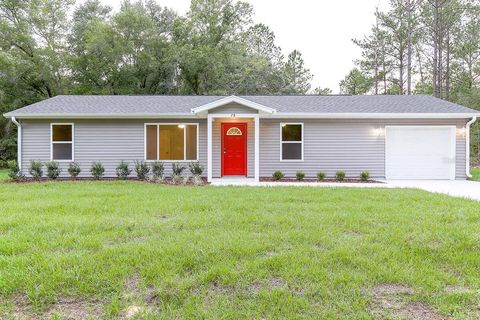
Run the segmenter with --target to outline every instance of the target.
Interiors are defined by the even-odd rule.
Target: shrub
[[[278,180],[277,181],[282,179],[283,177],[284,179],[284,174],[282,173],[283,172],[278,170],[274,172],[272,176],[274,180]]]
[[[370,177],[369,171],[364,171],[360,173],[360,180],[364,182],[368,181]]]
[[[93,162],[91,166],[90,171],[93,177],[97,180],[102,178],[104,174],[105,170],[105,169],[101,162]]]
[[[185,166],[179,163],[172,163],[172,178],[175,183],[180,183],[182,180],[182,175],[183,171],[187,168]]]
[[[60,174],[62,170],[63,169],[59,168],[58,162],[54,161],[50,161],[45,164],[45,165],[47,169],[47,177],[51,179],[57,179]]]
[[[317,179],[320,181],[324,180],[326,176],[327,175],[323,172],[318,172],[317,175]]]
[[[343,171],[337,171],[335,175],[337,181],[343,181],[345,179],[346,173]]]
[[[81,170],[81,169],[78,163],[74,162],[72,162],[71,164],[70,162],[68,169],[68,173],[70,174],[71,178],[75,178],[80,174]]]
[[[203,183],[201,176],[204,170],[203,166],[198,162],[192,162],[189,164],[189,168],[191,173],[193,177],[193,182],[195,185],[199,185]],[[184,182],[186,183],[188,181],[187,178]]]
[[[297,171],[296,174],[296,178],[298,181],[302,181],[304,179],[305,175],[306,174],[302,171]]]
[[[119,179],[127,179],[127,178],[133,170],[129,169],[129,163],[124,161],[121,161],[119,165],[116,168],[116,174]]]
[[[189,169],[191,173],[194,177],[197,176],[201,176],[204,170],[203,166],[199,163],[201,162],[191,162],[189,165]]]
[[[154,181],[155,180],[162,180],[164,175],[164,163],[160,161],[154,161],[151,166],[151,169]]]
[[[138,179],[145,180],[150,170],[150,169],[145,161],[135,161],[135,170]]]
[[[35,160],[31,160],[30,163],[29,172],[31,176],[35,179],[40,179],[43,175],[43,169],[42,171],[43,164],[39,161]]]
[[[13,180],[16,180],[24,178],[24,176],[21,172],[17,162],[14,160],[10,160],[12,161],[7,161],[8,173],[9,178]]]

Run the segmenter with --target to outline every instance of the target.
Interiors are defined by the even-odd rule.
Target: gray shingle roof
[[[380,113],[416,113],[471,114],[479,112],[460,105],[425,95],[399,96],[322,96],[308,95],[306,96],[242,96],[240,97],[277,110],[277,114],[288,113],[355,113],[359,114]],[[31,116],[54,115],[87,115],[91,116],[100,115],[124,116],[159,115],[183,115],[191,113],[191,109],[226,97],[224,96],[93,96],[82,96],[58,96],[18,109],[6,114],[6,117],[27,115]]]

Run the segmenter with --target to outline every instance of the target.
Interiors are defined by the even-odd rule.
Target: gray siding
[[[318,171],[324,171],[331,177],[338,170],[345,170],[348,176],[357,176],[362,170],[368,170],[374,178],[385,178],[385,139],[383,135],[377,136],[373,130],[377,128],[383,128],[387,125],[455,125],[459,128],[464,126],[468,119],[422,120],[418,119],[404,120],[336,120],[314,119],[296,119],[290,122],[304,122],[304,162],[280,162],[280,122],[289,122],[283,119],[260,119],[260,177],[270,177],[275,170],[281,170],[289,177],[294,177],[296,170],[303,170],[308,177],[314,177]],[[133,160],[144,160],[144,123],[175,123],[180,122],[199,123],[199,159],[206,170],[207,160],[207,132],[206,119],[196,120],[192,119],[138,120],[22,120],[22,166],[24,173],[27,173],[30,160],[40,160],[45,162],[50,160],[50,122],[73,122],[75,126],[75,161],[79,163],[82,169],[81,176],[86,177],[90,175],[89,171],[92,161],[101,161],[106,169],[105,175],[111,177],[115,176],[115,168],[121,160],[129,161],[133,168]],[[215,119],[213,126],[213,177],[219,177],[221,173],[221,156],[220,123],[230,121],[248,122],[248,165],[247,172],[249,177],[254,177],[254,119]],[[457,136],[456,173],[457,179],[465,179],[465,136]],[[62,176],[67,176],[67,163],[62,163]],[[165,163],[167,176],[171,171],[171,162]]]
[[[357,177],[361,171],[368,170],[373,178],[385,178],[385,135],[375,135],[375,129],[380,128],[384,129],[386,125],[455,125],[459,128],[463,127],[467,120],[456,119],[436,120],[407,119],[397,120],[392,119],[384,120],[337,120],[315,119],[295,119],[290,122],[299,122],[304,123],[304,161],[286,162],[280,160],[280,123],[290,121],[283,119],[260,119],[260,176],[269,178],[275,170],[281,170],[288,177],[294,177],[297,170],[303,170],[307,177],[315,177],[317,172],[322,171],[332,178],[337,170],[346,171],[348,177]],[[465,137],[457,136],[456,173],[457,179],[465,179]]]
[[[157,120],[147,120],[57,120],[53,121],[37,120],[22,120],[23,134],[22,147],[23,151],[22,162],[22,171],[28,175],[29,161],[38,160],[45,162],[50,160],[50,122],[73,122],[75,131],[74,161],[79,163],[82,170],[80,177],[90,177],[90,166],[93,161],[101,161],[106,170],[105,177],[116,177],[115,169],[121,160],[129,162],[132,169],[136,160],[144,160],[144,123],[174,123],[178,122],[193,123],[199,123],[199,160],[206,169],[207,161],[207,133],[206,120],[190,120],[179,119]],[[67,176],[68,163],[60,163],[63,170],[62,176]],[[171,175],[171,162],[165,162],[166,175]],[[134,171],[131,176],[135,176]]]

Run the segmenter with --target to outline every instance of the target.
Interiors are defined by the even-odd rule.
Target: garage
[[[434,179],[455,180],[455,149],[456,139],[455,134],[456,130],[455,126],[386,126],[386,179]]]

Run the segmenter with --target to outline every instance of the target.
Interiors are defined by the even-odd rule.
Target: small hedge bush
[[[163,180],[164,172],[164,163],[160,161],[155,161],[151,163],[151,168],[153,179],[157,181],[158,180]]]
[[[321,181],[325,179],[326,175],[324,172],[319,172],[318,171],[317,176],[318,181]]]
[[[175,183],[181,183],[182,181],[182,174],[186,167],[180,163],[172,163],[172,178]]]
[[[204,170],[203,166],[199,163],[201,162],[193,162],[189,164],[189,169],[191,173],[194,177],[197,176],[201,176]]]
[[[337,171],[335,175],[337,181],[344,181],[344,180],[346,176],[346,175],[345,171]]]
[[[146,179],[150,169],[145,161],[136,161],[135,164],[135,170],[138,179],[144,180]]]
[[[116,174],[118,178],[123,180],[127,179],[130,174],[132,171],[133,170],[129,169],[129,163],[124,161],[121,161],[119,165],[116,168]]]
[[[57,179],[61,172],[62,171],[60,167],[59,169],[59,165],[58,162],[54,161],[50,161],[45,164],[45,165],[47,169],[47,177],[51,179]]]
[[[13,180],[18,180],[24,178],[24,176],[21,172],[17,162],[18,161],[12,160],[8,161],[7,160],[8,173],[8,177]]]
[[[300,181],[304,180],[305,176],[305,173],[302,171],[297,171],[296,174],[296,178],[299,182]]]
[[[81,170],[81,169],[78,163],[74,162],[73,162],[69,164],[68,171],[69,175],[74,179],[80,174]]]
[[[189,168],[191,173],[193,177],[193,182],[195,185],[199,185],[203,183],[201,176],[204,170],[203,166],[198,162],[193,162],[189,164]]]
[[[43,176],[43,172],[42,168],[43,166],[42,162],[35,160],[31,160],[30,163],[29,172],[31,176],[35,179],[39,179]]]
[[[364,171],[360,173],[360,180],[364,182],[368,181],[370,177],[369,171]]]
[[[101,162],[93,162],[91,166],[90,171],[93,177],[97,180],[102,178],[104,174],[105,170],[105,169]]]
[[[283,177],[284,179],[284,174],[282,173],[283,172],[278,170],[274,172],[272,176],[274,180],[278,180],[277,181],[282,179]]]

